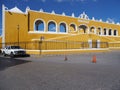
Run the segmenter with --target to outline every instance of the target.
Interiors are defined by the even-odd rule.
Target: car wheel
[[[11,51],[10,57],[13,58],[14,56],[14,55]]]
[[[3,52],[3,56],[6,56],[5,52]]]
[[[2,54],[2,51],[0,49],[0,54]]]

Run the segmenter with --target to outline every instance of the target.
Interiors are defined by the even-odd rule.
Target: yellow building
[[[39,11],[32,10],[28,7],[27,7],[25,12],[23,12],[19,9],[16,7],[15,7],[11,9],[7,9],[3,4],[2,9],[2,21],[3,25],[2,32],[2,36],[0,39],[1,42],[3,47],[6,45],[13,43],[15,44],[17,43],[21,45],[23,47],[27,47],[27,49],[37,50],[38,49],[46,50],[61,49],[66,49],[66,47],[70,49],[81,49],[85,43],[87,43],[85,47],[88,48],[100,48],[104,47],[102,45],[104,41],[104,45],[105,49],[107,47],[112,48],[110,47],[119,48],[120,46],[119,42],[120,40],[120,24],[118,23],[109,23],[108,21],[104,22],[101,20],[103,19],[97,20],[93,17],[91,20],[84,11],[79,17],[75,17],[74,13],[73,12],[71,16],[66,16],[65,13],[60,14],[56,14],[53,10],[51,13],[44,12],[42,9]],[[41,42],[38,41],[42,41],[42,44],[41,46],[39,45]],[[81,44],[76,44],[77,42],[81,42]],[[57,44],[53,44],[56,42],[57,42]],[[65,41],[66,43],[67,41],[67,47],[66,45]]]

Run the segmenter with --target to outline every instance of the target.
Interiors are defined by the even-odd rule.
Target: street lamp
[[[19,24],[17,25],[18,35],[18,47],[19,45]]]
[[[39,46],[40,56],[42,52],[42,41],[44,40],[44,36],[41,36],[40,39],[39,44]]]

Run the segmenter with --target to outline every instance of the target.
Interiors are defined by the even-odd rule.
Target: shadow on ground
[[[8,69],[6,68],[10,67],[22,64],[27,63],[32,61],[27,61],[13,58],[0,57],[0,71],[3,70]]]

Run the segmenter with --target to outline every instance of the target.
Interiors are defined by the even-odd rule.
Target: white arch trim
[[[40,18],[36,18],[38,19],[35,19],[33,26],[34,30],[35,28],[35,22],[39,20],[43,22],[44,26],[44,31],[39,31],[33,30],[36,32],[45,32],[46,26],[46,24],[44,20]]]

